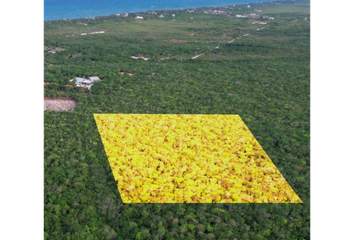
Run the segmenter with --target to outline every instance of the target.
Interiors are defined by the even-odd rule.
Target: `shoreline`
[[[134,14],[132,15],[141,14],[146,14],[150,12],[156,12],[175,11],[179,11],[196,10],[200,9],[217,8],[226,8],[245,5],[249,5],[251,6],[255,4],[262,4],[273,3],[273,4],[278,2],[281,3],[286,2],[286,0],[282,0],[268,1],[265,2],[263,1],[258,0],[254,2],[249,2],[230,4],[227,5],[213,6],[189,7],[185,8],[168,8],[164,9],[135,11],[118,12],[110,14],[104,15],[100,15],[88,17],[63,18],[59,19],[54,19],[44,20],[44,22],[66,21],[70,21],[88,19],[92,19],[110,17],[114,16],[119,17],[118,14],[122,15],[125,14]]]

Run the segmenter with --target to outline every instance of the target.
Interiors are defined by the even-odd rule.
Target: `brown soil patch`
[[[76,106],[77,106],[77,102],[75,100],[67,98],[44,98],[44,111],[48,109],[50,109],[56,111],[73,111]]]
[[[184,43],[189,41],[186,40],[180,40],[176,39],[172,39],[168,42],[177,43]]]

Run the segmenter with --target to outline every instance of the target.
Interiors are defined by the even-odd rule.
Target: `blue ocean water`
[[[272,0],[194,0],[120,0],[44,0],[44,21],[50,20],[69,19],[100,16],[122,13],[140,12],[156,10],[173,9],[181,9],[201,7],[223,6],[237,4],[241,4],[259,2],[269,2]]]

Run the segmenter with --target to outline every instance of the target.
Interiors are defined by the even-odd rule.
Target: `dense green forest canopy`
[[[44,184],[44,235],[46,239],[263,239],[310,239],[310,152],[309,148],[310,110],[310,7],[308,2],[290,1],[252,4],[217,8],[202,8],[191,10],[170,10],[131,14],[127,17],[114,15],[102,17],[44,22],[44,81],[51,83],[45,85],[45,97],[71,98],[78,102],[74,112],[59,112],[48,110],[44,112],[44,163],[45,167]],[[239,114],[276,166],[305,204],[123,204],[114,179],[93,117],[94,113],[213,114]],[[66,86],[71,78],[97,76],[103,80],[95,83],[90,90],[83,88]],[[258,19],[237,17],[235,16],[253,13],[261,15]],[[215,15],[206,12],[210,10],[219,10],[231,13]],[[135,59],[131,56],[145,57],[149,60]],[[58,48],[63,50],[52,53],[48,51]],[[135,19],[139,15],[145,19]]]

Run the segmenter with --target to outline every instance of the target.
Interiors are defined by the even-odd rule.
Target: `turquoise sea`
[[[134,1],[128,0],[44,0],[44,20],[46,21],[50,20],[69,19],[92,17],[99,16],[110,15],[120,13],[143,12],[145,11],[171,9],[181,9],[203,7],[222,6],[260,2],[259,0],[221,0],[217,1],[213,0],[132,0]],[[271,0],[262,0],[262,2],[271,2]]]

